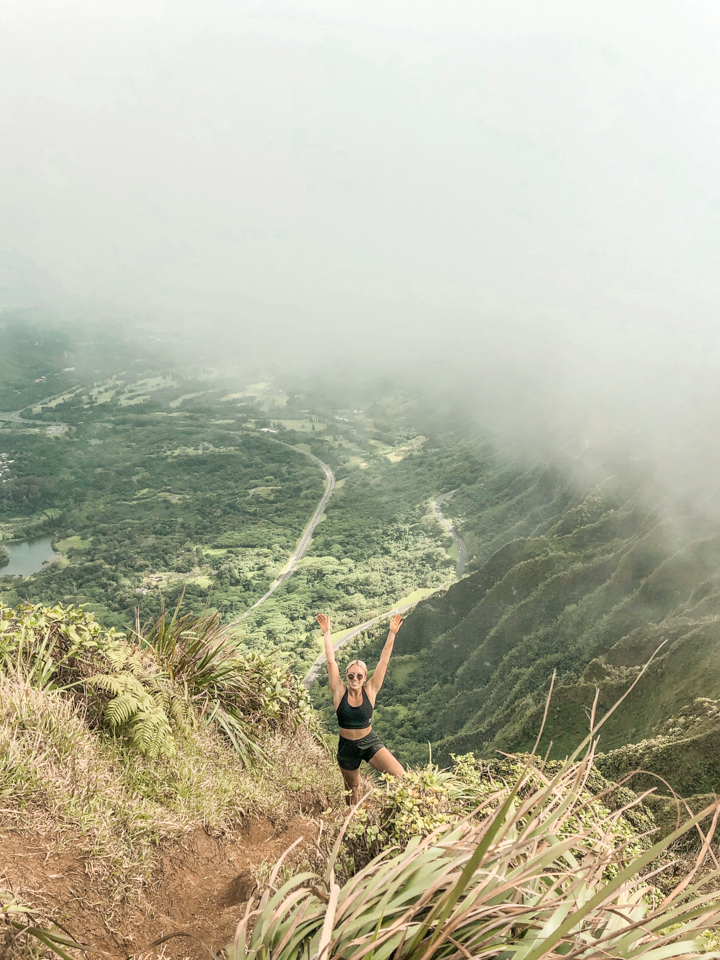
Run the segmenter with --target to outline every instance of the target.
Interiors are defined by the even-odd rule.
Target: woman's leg
[[[359,802],[359,795],[360,773],[359,768],[354,770],[347,770],[340,768],[345,783],[346,793],[346,804],[352,806]]]
[[[397,759],[393,756],[387,748],[383,747],[377,751],[369,761],[371,766],[380,772],[389,774],[393,776],[400,777],[404,776],[404,769]]]

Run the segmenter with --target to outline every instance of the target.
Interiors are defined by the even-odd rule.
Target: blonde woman
[[[372,731],[371,720],[377,695],[383,683],[397,633],[403,621],[401,616],[397,615],[392,618],[388,635],[375,671],[369,680],[366,663],[359,660],[350,661],[346,669],[346,683],[342,679],[336,662],[331,636],[330,618],[320,613],[316,618],[322,630],[330,685],[339,726],[339,738],[337,758],[346,785],[346,799],[349,806],[359,801],[359,769],[363,759],[378,771],[395,776],[403,776],[404,768],[384,745],[376,733]]]

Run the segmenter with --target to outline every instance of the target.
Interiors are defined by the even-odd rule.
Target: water
[[[53,551],[50,537],[45,537],[12,544],[5,542],[1,544],[10,554],[9,564],[0,568],[0,577],[13,575],[26,577],[41,570],[44,564],[53,560],[59,559],[60,555]]]

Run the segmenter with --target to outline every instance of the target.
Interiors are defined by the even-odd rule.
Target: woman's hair
[[[346,667],[346,672],[355,664],[359,665],[364,671],[366,675],[368,671],[367,666],[364,661],[357,659],[350,661]]]

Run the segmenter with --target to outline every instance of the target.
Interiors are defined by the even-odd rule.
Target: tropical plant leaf
[[[612,957],[621,960],[670,960],[703,952],[698,934],[720,920],[720,903],[697,884],[692,888],[682,880],[658,907],[649,892],[654,876],[646,871],[669,846],[710,813],[720,811],[720,800],[669,836],[630,858],[613,817],[592,820],[586,810],[602,809],[598,798],[588,798],[585,786],[591,773],[592,749],[581,762],[562,766],[559,776],[547,777],[526,765],[513,784],[486,797],[481,810],[460,824],[442,825],[427,837],[417,838],[402,851],[378,856],[341,887],[334,886],[332,868],[322,897],[305,877],[292,879],[272,896],[264,892],[254,914],[250,908],[228,953],[233,960],[297,960],[304,956],[350,960],[434,960],[501,957],[513,960],[586,960]],[[719,869],[702,876],[703,885],[720,879]],[[255,918],[252,933],[248,933],[249,917]],[[334,892],[334,909],[326,902]]]

